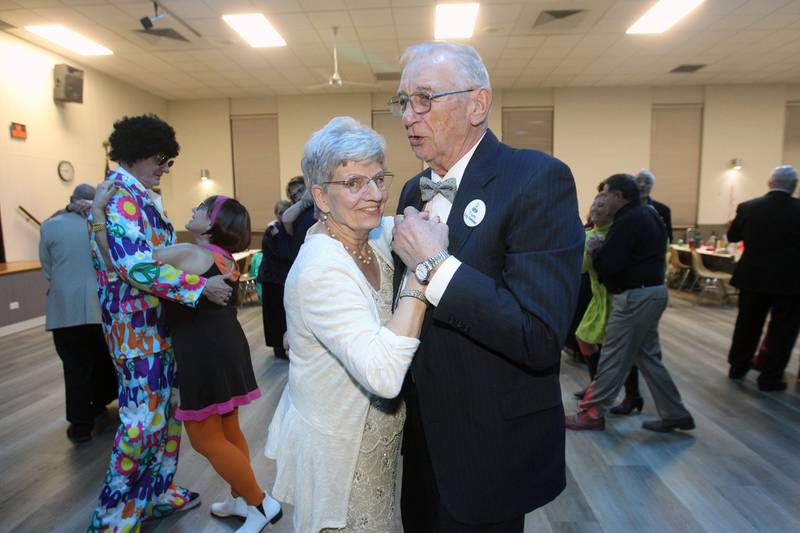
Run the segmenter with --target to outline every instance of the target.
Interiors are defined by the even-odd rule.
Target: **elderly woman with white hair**
[[[385,142],[375,131],[348,117],[337,117],[311,136],[305,148],[301,167],[321,218],[310,230],[286,281],[285,298],[290,363],[288,381],[270,425],[265,453],[278,462],[274,496],[294,506],[294,531],[313,532],[324,530],[399,532],[399,515],[395,509],[395,490],[405,408],[398,396],[405,376],[419,343],[418,339],[426,306],[424,287],[409,275],[392,314],[393,265],[390,247],[394,219],[382,216],[392,175],[385,170]],[[447,225],[428,221],[446,236]]]

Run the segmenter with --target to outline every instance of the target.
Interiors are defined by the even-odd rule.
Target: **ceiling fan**
[[[319,84],[308,86],[307,89],[335,88],[350,87],[363,87],[378,88],[378,85],[371,83],[356,82],[343,80],[338,69],[338,60],[336,39],[338,32],[338,27],[334,26],[332,29],[333,33],[333,48],[334,70],[332,74],[326,83]]]

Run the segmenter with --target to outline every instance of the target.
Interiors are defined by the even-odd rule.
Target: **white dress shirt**
[[[438,305],[446,289],[461,263],[457,258],[450,256],[440,265],[433,276],[429,281],[425,294],[427,300],[434,306]],[[435,183],[451,178],[455,178],[457,190],[460,185],[464,172],[470,161],[477,147],[484,137],[485,132],[467,153],[462,156],[449,170],[443,178],[431,169],[431,180]],[[441,194],[437,194],[424,205],[423,209],[429,213],[431,217],[438,215],[442,222],[447,222],[453,204]]]

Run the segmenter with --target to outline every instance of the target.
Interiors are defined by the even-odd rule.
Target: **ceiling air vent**
[[[401,78],[401,72],[379,72],[375,73],[375,77],[376,81],[399,81]]]
[[[676,67],[669,72],[672,73],[693,73],[699,70],[705,66],[707,66],[703,64],[683,64]]]
[[[532,29],[539,29],[545,25],[548,29],[554,28],[563,29],[574,29],[578,27],[584,17],[586,10],[580,9],[570,9],[568,10],[545,10],[540,13],[533,24]]]
[[[184,37],[174,29],[170,28],[158,29],[155,28],[147,30],[138,29],[132,31],[138,33],[155,37],[171,39],[186,42],[191,42]]]

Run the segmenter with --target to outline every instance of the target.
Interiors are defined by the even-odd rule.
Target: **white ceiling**
[[[235,97],[341,91],[395,91],[397,81],[375,83],[375,87],[308,89],[311,85],[325,83],[332,72],[332,26],[339,26],[339,69],[345,81],[374,83],[374,73],[399,71],[399,56],[407,45],[433,39],[435,0],[170,0],[161,2],[202,34],[200,39],[169,15],[155,24],[155,28],[174,28],[191,42],[180,42],[138,34],[140,17],[153,14],[152,2],[141,0],[0,0],[0,20],[14,26],[9,32],[62,55],[168,99]],[[800,0],[708,0],[683,21],[663,35],[627,35],[623,32],[656,0],[482,0],[474,38],[464,41],[475,46],[488,66],[494,87],[507,88],[637,85],[689,85],[727,83],[800,83]],[[283,48],[252,49],[220,19],[221,14],[263,12],[289,44]],[[57,47],[23,30],[24,25],[62,23],[113,50],[114,56],[80,57]],[[560,27],[558,22],[532,29],[535,19],[546,9],[587,9],[574,28]],[[675,66],[688,63],[708,65],[695,74],[668,74]]]

